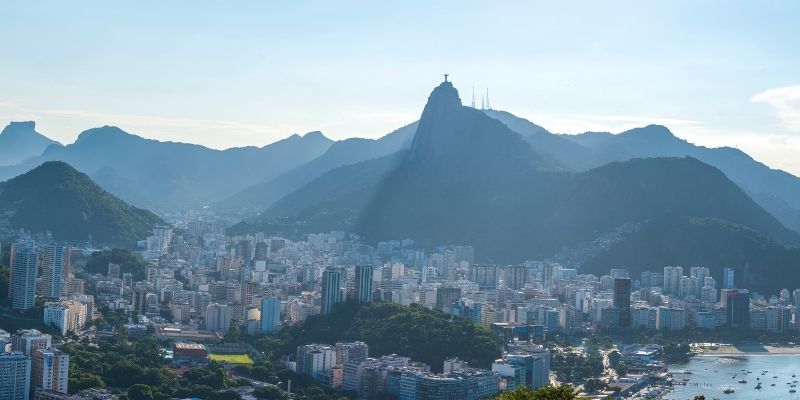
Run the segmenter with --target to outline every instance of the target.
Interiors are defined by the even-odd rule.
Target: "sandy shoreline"
[[[722,345],[715,349],[704,348],[695,353],[696,356],[735,356],[758,355],[800,355],[800,346],[789,347],[791,346],[784,347],[765,345],[758,345],[748,344],[746,345]]]

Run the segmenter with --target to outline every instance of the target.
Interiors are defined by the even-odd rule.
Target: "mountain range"
[[[419,120],[377,139],[330,140],[319,132],[293,136],[267,146],[214,150],[197,145],[149,140],[109,126],[84,131],[73,144],[43,143],[41,152],[16,163],[8,156],[0,157],[0,173],[0,179],[9,179],[53,160],[65,161],[97,182],[102,188],[133,205],[163,212],[210,206],[221,212],[250,216],[230,232],[261,230],[292,235],[331,229],[353,230],[371,241],[409,237],[425,244],[475,244],[481,262],[514,262],[534,258],[547,258],[597,271],[612,266],[659,269],[677,254],[689,257],[681,262],[740,267],[748,271],[774,271],[798,257],[793,245],[800,242],[800,178],[757,162],[738,149],[698,147],[673,135],[665,126],[652,125],[616,134],[595,131],[577,135],[554,134],[543,127],[505,111],[464,108],[454,87],[447,81],[432,92]],[[32,122],[10,124],[0,136],[26,142],[44,142]],[[707,249],[689,239],[709,242]]]
[[[742,241],[757,241],[791,253],[786,246],[800,243],[800,234],[785,227],[720,170],[693,157],[657,157],[612,161],[599,167],[577,171],[575,160],[561,160],[559,150],[573,148],[586,149],[586,154],[603,154],[587,145],[541,131],[523,136],[495,115],[464,106],[451,82],[444,82],[432,92],[418,122],[416,133],[409,148],[386,156],[337,168],[324,174],[273,204],[259,217],[235,227],[234,231],[264,229],[288,233],[346,229],[363,235],[369,242],[410,237],[424,245],[469,243],[476,246],[482,262],[509,263],[571,255],[564,262],[604,271],[611,265],[637,270],[663,268],[664,262],[651,253],[631,257],[630,244],[648,237],[647,242],[676,254],[688,253],[692,244],[669,232],[698,231]],[[717,271],[725,264],[739,268],[768,262],[752,251],[734,259],[718,256],[710,266]],[[711,248],[694,256],[693,261],[712,260],[711,253],[719,248]],[[646,134],[664,135],[663,127],[644,127]],[[547,141],[541,153],[535,143]]]
[[[219,151],[196,145],[148,140],[109,126],[87,130],[72,145],[62,146],[35,132],[33,122],[15,122],[6,127],[0,135],[0,181],[26,172],[46,161],[61,160],[90,175],[100,186],[133,205],[162,212],[183,210],[209,205],[222,212],[249,215],[257,214],[327,172],[336,168],[386,156],[409,147],[416,131],[417,121],[375,140],[358,138],[333,141],[318,132],[296,135],[262,148],[248,147]],[[505,111],[480,110],[523,137],[539,154],[555,167],[568,171],[582,172],[611,162],[650,157],[692,157],[720,169],[759,204],[793,230],[800,231],[800,178],[780,170],[772,169],[733,147],[711,148],[694,145],[675,136],[664,126],[652,125],[617,134],[592,132],[576,135],[553,134],[543,127]],[[39,143],[24,150],[9,143]]]
[[[35,130],[35,122],[31,121],[26,121],[22,122],[12,122],[0,132],[0,166],[13,165],[21,162],[30,157],[38,156],[48,147],[52,145],[60,146],[59,143],[46,137]]]
[[[158,211],[167,211],[195,209],[226,198],[254,184],[269,180],[320,156],[334,143],[319,132],[292,136],[264,147],[234,148],[222,151],[210,149],[199,145],[151,140],[134,135],[112,126],[105,126],[88,130],[80,134],[75,142],[66,146],[50,146],[41,154],[16,165],[0,167],[0,180],[8,179],[30,170],[47,161],[63,161],[93,178],[100,186],[133,205]]]
[[[166,224],[161,218],[149,211],[130,206],[99,187],[86,175],[76,170],[63,161],[46,162],[30,171],[0,184],[0,227],[13,230],[22,229],[36,233],[50,231],[57,239],[69,241],[85,241],[91,237],[93,243],[97,244],[131,248],[136,246],[136,242],[148,236],[155,225]]]

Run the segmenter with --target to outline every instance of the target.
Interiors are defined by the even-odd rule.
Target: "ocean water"
[[[800,399],[800,355],[746,355],[742,356],[709,356],[693,357],[687,364],[672,365],[669,369],[677,381],[683,378],[688,379],[687,385],[675,385],[673,391],[664,399],[677,400],[691,399],[696,395],[705,395],[706,399],[729,399],[756,400],[765,399],[774,400],[785,399],[789,400]],[[734,393],[728,394],[722,393],[726,386],[734,389]],[[755,388],[760,381],[763,385],[760,390]],[[679,371],[690,371],[692,374],[683,374]],[[790,393],[790,389],[797,389],[797,393]],[[744,378],[748,383],[737,383]],[[764,370],[769,371],[762,375]]]

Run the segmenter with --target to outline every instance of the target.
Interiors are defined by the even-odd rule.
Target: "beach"
[[[800,355],[800,346],[777,346],[757,344],[720,344],[715,346],[709,346],[697,347],[694,349],[696,356],[734,356],[757,355]]]

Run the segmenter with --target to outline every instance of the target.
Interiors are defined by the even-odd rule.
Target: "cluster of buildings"
[[[669,266],[658,272],[644,272],[635,280],[626,269],[612,268],[606,276],[585,274],[551,261],[531,261],[514,265],[477,264],[472,246],[441,246],[428,251],[417,248],[411,239],[381,242],[374,246],[364,243],[358,235],[336,231],[307,235],[302,241],[261,234],[234,236],[225,235],[226,220],[204,212],[171,217],[174,228],[158,227],[140,245],[140,253],[148,265],[142,275],[124,272],[112,262],[104,273],[75,275],[70,261],[79,250],[48,242],[40,246],[32,240],[20,239],[11,246],[10,302],[13,309],[24,310],[35,307],[37,295],[45,300],[43,323],[56,327],[61,334],[79,333],[95,312],[95,304],[129,313],[128,335],[149,335],[175,343],[202,343],[218,341],[234,329],[254,335],[276,333],[283,325],[300,323],[312,315],[332,313],[337,303],[382,301],[406,305],[414,303],[473,320],[505,339],[507,356],[495,363],[490,371],[471,368],[446,368],[443,374],[432,374],[429,368],[397,355],[369,358],[366,349],[356,356],[358,345],[344,354],[338,345],[314,345],[306,351],[298,349],[296,368],[331,387],[342,387],[362,393],[390,392],[401,398],[466,398],[523,384],[534,388],[549,383],[549,352],[532,344],[542,342],[549,333],[586,334],[603,329],[636,328],[655,330],[678,330],[691,327],[711,329],[724,326],[779,332],[799,330],[800,290],[784,290],[768,298],[734,285],[735,270],[726,267],[721,276],[712,276],[710,268]],[[8,360],[30,358],[30,354],[7,353]],[[515,342],[526,348],[511,348]]]
[[[476,400],[496,396],[501,390],[510,389],[520,385],[536,388],[549,385],[549,351],[539,346],[529,345],[516,347],[492,364],[491,370],[470,367],[467,362],[454,358],[443,361],[442,373],[433,373],[428,365],[394,354],[374,358],[369,356],[369,348],[363,341],[331,345],[319,344],[302,345],[298,347],[294,360],[289,362],[289,367],[297,372],[309,375],[328,388],[357,392],[360,398],[369,399],[374,398],[380,393],[389,393],[401,400],[428,399],[454,400],[461,399]]]
[[[82,293],[82,281],[74,276],[71,265],[72,254],[82,251],[56,243],[50,242],[39,246],[34,240],[26,238],[15,241],[9,248],[10,258],[9,291],[10,306],[14,309],[23,311],[35,307],[37,296],[45,299],[57,301],[63,297],[75,293]]]
[[[722,268],[722,287],[718,289],[716,279],[712,277],[708,267],[690,267],[687,272],[681,266],[666,266],[662,273],[643,272],[639,280],[631,280],[626,270],[612,269],[611,274],[599,278],[599,290],[582,298],[580,304],[576,301],[576,307],[582,306],[584,311],[588,311],[595,325],[602,328],[638,328],[654,330],[677,330],[689,328],[715,329],[721,327],[742,328],[776,333],[796,331],[800,329],[800,288],[791,293],[787,288],[768,298],[744,288],[737,288],[734,281],[735,271],[731,268]]]
[[[36,330],[21,330],[12,335],[0,329],[0,398],[12,400],[44,399],[53,394],[66,394],[68,389],[69,369],[69,355],[56,348],[52,347],[52,339],[50,335],[42,333]]]

